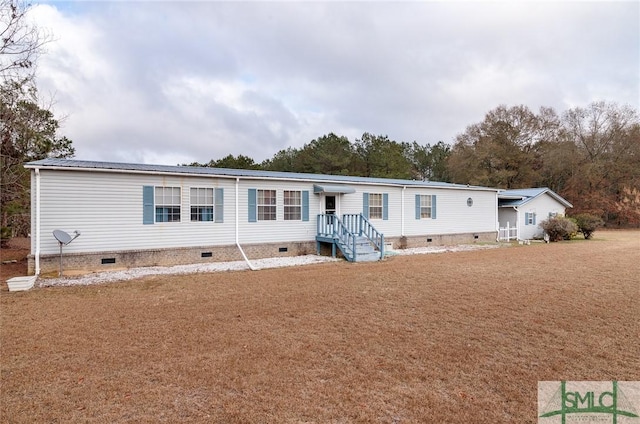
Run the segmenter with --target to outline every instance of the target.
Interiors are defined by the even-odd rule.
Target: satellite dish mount
[[[53,231],[54,238],[55,237],[59,244],[60,253],[59,276],[63,276],[63,264],[62,260],[63,258],[62,251],[63,245],[67,245],[81,235],[79,231],[74,231],[74,235],[73,237],[64,231],[59,229]]]

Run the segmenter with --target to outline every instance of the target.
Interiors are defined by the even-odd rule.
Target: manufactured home
[[[53,235],[54,229],[81,235],[64,247],[64,269],[102,270],[140,266],[169,265],[263,258],[316,253],[342,255],[350,261],[378,260],[384,257],[385,249],[461,243],[492,242],[496,240],[498,228],[498,189],[437,182],[200,167],[114,163],[59,159],[46,159],[25,164],[31,173],[32,230],[29,272],[37,274],[58,270],[60,245]]]
[[[498,214],[500,226],[500,239],[506,240],[515,239],[519,240],[542,239],[544,234],[543,230],[539,225],[542,221],[554,216],[564,216],[567,208],[571,208],[572,204],[547,187],[522,189],[503,190],[498,193]]]

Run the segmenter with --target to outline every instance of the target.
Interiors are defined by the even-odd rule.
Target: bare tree
[[[51,41],[51,37],[29,21],[28,16],[31,5],[21,0],[0,0],[0,73],[5,81],[9,79],[27,79],[32,75],[37,58],[42,51],[45,44]]]

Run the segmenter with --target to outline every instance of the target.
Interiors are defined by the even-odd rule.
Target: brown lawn
[[[600,231],[592,241],[576,241],[467,252],[396,257],[374,264],[332,263],[295,268],[182,276],[161,276],[101,286],[39,289],[17,293],[1,292],[1,372],[0,421],[6,423],[82,422],[321,423],[377,422],[384,423],[536,423],[538,380],[640,380],[640,231]]]

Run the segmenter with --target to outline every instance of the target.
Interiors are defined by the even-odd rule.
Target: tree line
[[[535,187],[548,187],[574,204],[571,214],[587,213],[599,216],[610,226],[640,226],[640,122],[637,111],[630,107],[607,102],[595,102],[585,107],[576,107],[559,114],[553,108],[541,107],[537,113],[523,105],[510,107],[502,105],[488,112],[482,122],[470,125],[450,145],[440,141],[432,145],[391,140],[385,135],[364,134],[353,142],[346,137],[331,133],[313,140],[300,148],[289,148],[279,151],[271,158],[258,163],[248,156],[231,155],[204,163],[195,162],[189,165],[226,168],[249,169],[373,177],[428,180],[511,189]]]
[[[421,145],[416,142],[408,143],[390,140],[387,136],[365,133],[353,143],[346,137],[330,133],[311,141],[300,148],[289,147],[276,153],[273,157],[257,164],[252,158],[242,155],[235,156],[231,155],[202,164],[197,162],[188,165],[196,166],[293,172],[338,175],[345,175],[400,179],[443,180],[447,179],[445,162],[451,151],[451,147],[443,142],[439,142],[434,145]]]

